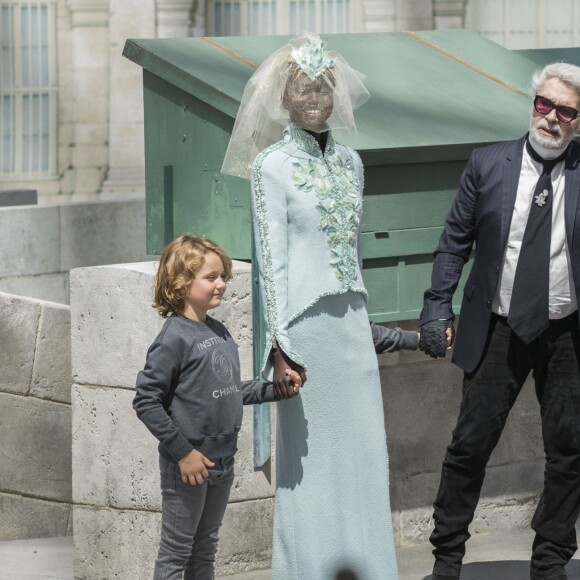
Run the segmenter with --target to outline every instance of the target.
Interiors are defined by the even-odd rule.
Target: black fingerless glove
[[[432,358],[442,358],[446,356],[447,346],[447,337],[446,332],[447,328],[451,328],[454,336],[453,320],[433,320],[426,323],[421,326],[420,335],[419,348]]]

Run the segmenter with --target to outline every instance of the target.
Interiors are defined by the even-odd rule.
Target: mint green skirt
[[[364,298],[358,293],[349,293],[323,298],[291,325],[289,332],[292,345],[304,358],[308,368],[308,377],[300,396],[277,404],[277,422],[276,486],[272,575],[272,580],[334,580],[341,569],[353,572],[358,580],[398,580],[389,497],[388,459],[379,373]]]

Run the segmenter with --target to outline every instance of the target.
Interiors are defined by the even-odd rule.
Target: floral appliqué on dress
[[[332,155],[334,149],[329,142],[326,156],[292,161],[294,167],[293,180],[299,189],[306,192],[315,192],[318,199],[317,208],[320,212],[319,229],[327,235],[333,258],[330,262],[335,271],[337,279],[348,287],[356,282],[358,268],[356,246],[362,208],[358,194],[359,184],[350,160],[345,160],[337,155]]]

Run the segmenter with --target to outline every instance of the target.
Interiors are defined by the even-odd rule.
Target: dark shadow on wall
[[[462,387],[462,371],[447,359],[432,360],[419,358],[421,353],[408,355],[403,350],[402,364],[380,364],[380,369],[390,465],[391,508],[396,511],[423,508],[430,510],[438,490],[443,458],[458,417]],[[524,386],[511,412],[498,445],[490,459],[482,492],[482,503],[495,501],[505,502],[505,496],[512,496],[534,503],[543,486],[544,458],[539,407],[535,394],[533,382],[530,378]]]

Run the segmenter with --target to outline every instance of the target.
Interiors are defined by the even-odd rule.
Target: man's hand
[[[299,389],[306,380],[306,375],[304,369],[287,357],[280,348],[273,349],[274,375],[274,393],[276,400],[288,399],[296,395]],[[296,383],[300,380],[300,384]]]
[[[201,453],[193,448],[190,453],[178,461],[181,473],[182,481],[191,485],[202,484],[208,476],[207,467],[212,467],[216,464],[211,461]]]
[[[444,358],[447,350],[450,349],[454,339],[454,328],[452,320],[432,320],[422,325],[420,335],[419,348],[433,358]]]

